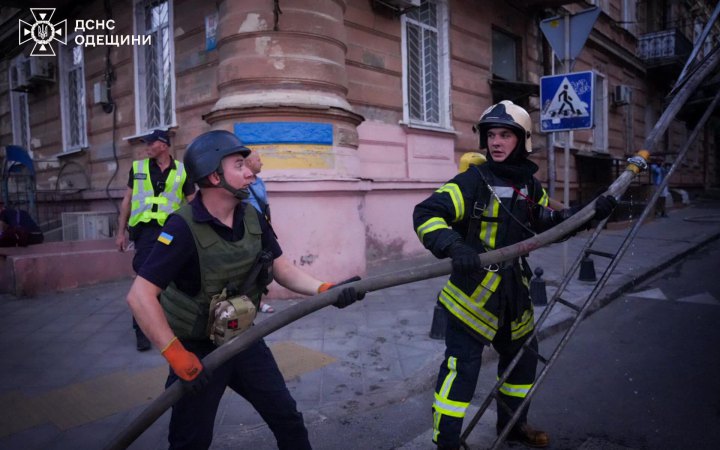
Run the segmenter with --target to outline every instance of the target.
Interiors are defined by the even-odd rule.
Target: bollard
[[[444,306],[437,302],[434,308],[433,317],[431,326],[431,330],[429,335],[431,339],[436,339],[440,340],[445,338],[445,335],[448,319],[447,315],[448,313]]]
[[[530,284],[530,294],[532,301],[535,306],[546,306],[547,302],[546,283],[542,276],[544,272],[542,268],[538,266],[534,271],[535,277],[531,279]]]
[[[593,260],[586,253],[584,257],[581,262],[578,280],[583,281],[593,282],[597,281]]]

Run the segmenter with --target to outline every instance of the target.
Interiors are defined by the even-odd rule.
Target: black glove
[[[618,203],[614,197],[610,195],[606,195],[597,198],[595,205],[595,214],[593,219],[598,220],[603,220],[611,215]]]
[[[183,390],[186,394],[196,395],[203,391],[209,384],[212,373],[207,367],[203,367],[197,377],[190,381],[187,381],[181,378],[179,378],[182,384]]]
[[[333,305],[336,307],[341,309],[351,305],[357,301],[364,299],[366,293],[362,292],[358,292],[354,287],[347,287],[342,289],[338,296],[336,301]],[[355,276],[338,283],[337,284],[325,283],[320,287],[319,292],[323,292],[341,285],[361,280],[360,276]]]
[[[464,275],[469,275],[478,272],[482,267],[478,252],[458,239],[448,248],[447,253],[451,257],[453,270],[458,273]]]

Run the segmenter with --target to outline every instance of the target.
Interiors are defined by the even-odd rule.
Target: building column
[[[224,1],[220,4],[218,40],[219,63],[217,75],[220,98],[204,119],[215,128],[234,131],[249,144],[264,145],[266,167],[272,170],[302,170],[306,176],[356,177],[358,168],[357,147],[357,127],[364,119],[353,111],[347,100],[347,78],[345,65],[346,37],[344,22],[345,0],[245,0],[241,2]],[[273,127],[262,125],[255,127],[243,126],[244,134],[238,131],[238,123],[275,123]],[[288,163],[289,156],[306,159],[309,164]],[[268,138],[267,133],[285,134],[272,143]],[[289,126],[287,122],[298,122],[297,127]],[[310,145],[303,149],[297,144]],[[307,126],[307,123],[325,125]]]
[[[366,184],[360,178],[357,127],[364,119],[353,111],[347,99],[345,0],[226,0],[220,3],[217,43],[219,62],[217,72],[219,99],[204,119],[214,128],[235,132],[247,146],[260,153],[264,164],[261,175],[268,187],[273,224],[286,257],[318,278],[332,282],[366,272],[366,242],[363,209]],[[273,284],[269,296],[276,297],[297,297]]]

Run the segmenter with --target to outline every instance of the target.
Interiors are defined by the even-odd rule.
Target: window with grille
[[[447,6],[445,2],[424,0],[419,8],[411,9],[403,15],[403,48],[405,69],[404,74],[404,118],[407,123],[432,126],[449,127],[449,66],[448,53]]]
[[[153,0],[140,0],[135,2],[135,34],[142,36],[151,35],[151,45],[135,45],[136,96],[137,134],[143,134],[156,128],[166,128],[175,124],[175,116],[174,93],[175,88],[174,65],[174,54],[172,29],[172,2],[168,0],[163,1]]]
[[[84,74],[84,56],[83,47],[75,44],[74,39],[68,39],[68,44],[60,47],[59,62],[61,89],[61,109],[63,130],[63,148],[65,152],[87,147],[86,89]]]
[[[622,11],[622,26],[627,30],[632,33],[636,33],[637,27],[637,0],[623,0]]]
[[[21,55],[14,59],[10,64],[9,70],[10,98],[10,104],[13,144],[18,145],[28,150],[30,149],[30,127],[28,101],[28,94],[19,90],[23,88],[26,84],[25,57]]]

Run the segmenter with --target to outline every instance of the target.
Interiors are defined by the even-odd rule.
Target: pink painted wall
[[[425,253],[412,227],[412,212],[415,205],[455,174],[457,170],[454,159],[454,135],[449,133],[438,134],[425,131],[409,130],[404,126],[368,121],[358,127],[359,143],[358,154],[339,156],[349,162],[359,157],[358,177],[350,178],[329,170],[324,178],[317,170],[304,171],[300,169],[264,170],[261,174],[267,185],[274,226],[285,255],[296,264],[322,280],[339,281],[354,275],[365,275],[367,264],[385,260],[394,260]],[[274,283],[269,292],[269,298],[296,298],[297,294],[292,293]]]

